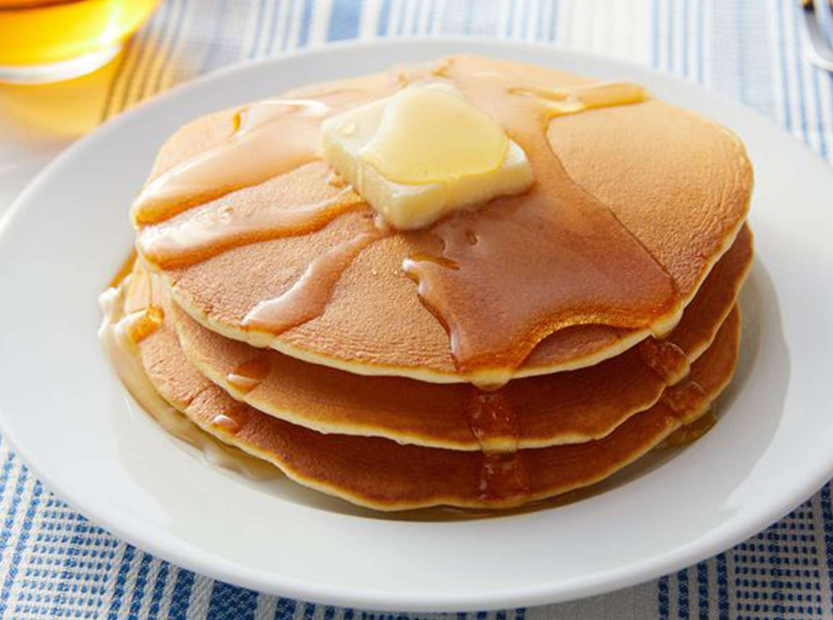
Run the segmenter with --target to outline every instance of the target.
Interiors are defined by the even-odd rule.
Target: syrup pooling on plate
[[[558,91],[569,107],[559,110],[551,99],[537,95],[540,85],[523,83],[522,78],[483,70],[476,60],[457,59],[442,66],[439,77],[450,80],[470,101],[494,117],[527,154],[535,176],[534,186],[523,195],[496,199],[476,213],[459,212],[422,233],[438,237],[442,243],[441,258],[455,266],[451,270],[438,261],[412,257],[403,267],[419,284],[419,296],[450,332],[452,352],[459,369],[464,372],[486,367],[500,368],[508,381],[513,371],[542,339],[556,330],[572,325],[594,323],[629,328],[653,327],[667,318],[667,329],[676,319],[679,297],[672,279],[608,209],[571,180],[546,140],[547,122],[558,113],[576,113],[593,107],[632,104],[645,98],[630,85],[603,85]]]
[[[494,200],[476,213],[458,212],[430,228],[403,234],[416,250],[402,266],[418,284],[418,295],[449,332],[452,352],[461,373],[497,368],[498,382],[507,380],[540,340],[556,330],[572,325],[595,323],[627,328],[669,329],[676,321],[680,298],[672,280],[613,214],[569,178],[547,142],[546,127],[552,117],[602,106],[634,104],[646,96],[634,85],[584,86],[560,90],[527,81],[515,74],[497,72],[478,59],[457,58],[444,61],[439,69],[419,68],[399,72],[404,79],[363,81],[352,91],[350,84],[295,100],[285,99],[249,106],[239,118],[239,129],[223,143],[175,167],[152,180],[134,206],[134,220],[141,229],[139,248],[156,267],[203,261],[231,247],[270,238],[310,233],[339,215],[344,205],[295,209],[289,226],[280,219],[288,216],[278,208],[250,216],[210,203],[238,189],[255,186],[279,175],[288,175],[318,158],[319,124],[329,115],[391,94],[392,89],[427,80],[451,82],[469,101],[494,118],[529,157],[536,181],[526,194]],[[364,248],[390,232],[368,231],[313,260],[299,280],[280,296],[255,303],[243,320],[242,328],[277,335],[323,313],[340,275]],[[334,193],[335,189],[324,177],[320,182]]]
[[[511,401],[500,391],[490,392],[474,389],[470,399],[467,413],[470,427],[480,446],[483,456],[478,487],[481,496],[485,499],[505,499],[514,498],[524,502],[530,491],[529,478],[521,456],[518,451],[520,430],[518,420]]]

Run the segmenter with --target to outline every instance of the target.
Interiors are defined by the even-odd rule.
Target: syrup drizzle
[[[709,411],[692,422],[676,430],[664,440],[661,447],[682,447],[690,444],[704,436],[717,422],[717,418],[713,412]]]
[[[133,205],[132,214],[136,223],[146,225],[160,222],[192,207],[215,199],[237,189],[258,184],[318,159],[320,124],[331,112],[327,105],[318,100],[267,100],[244,108],[237,113],[234,132],[224,143],[178,165],[149,182]]]
[[[507,380],[539,341],[554,331],[571,325],[593,323],[629,328],[657,327],[678,308],[679,296],[671,278],[609,210],[572,181],[547,142],[546,129],[550,117],[601,107],[637,103],[647,96],[639,87],[627,84],[607,84],[555,90],[508,73],[485,71],[482,60],[447,59],[433,72],[424,68],[399,72],[397,82],[360,82],[354,88],[337,88],[307,99],[279,99],[249,106],[238,114],[236,130],[225,142],[186,161],[149,182],[132,209],[135,222],[149,231],[140,248],[149,260],[171,265],[193,264],[232,247],[269,238],[308,233],[339,215],[343,204],[331,210],[320,205],[291,214],[266,211],[254,217],[209,205],[183,220],[167,223],[163,231],[152,226],[240,188],[256,185],[318,159],[319,126],[327,116],[387,94],[419,79],[442,79],[453,83],[469,100],[497,120],[527,154],[537,182],[526,194],[496,199],[476,213],[458,212],[426,230],[407,234],[415,250],[402,267],[418,284],[418,295],[449,332],[452,353],[461,373],[487,368],[504,370],[498,382]],[[284,295],[257,303],[243,320],[242,327],[278,334],[322,314],[343,271],[365,247],[387,234],[377,230],[361,234],[311,262],[303,276]],[[436,247],[439,239],[442,251],[424,251]]]
[[[470,427],[480,446],[483,456],[478,487],[481,498],[485,500],[522,500],[530,494],[529,476],[518,449],[520,432],[517,416],[509,399],[502,392],[484,392],[480,390],[473,390],[467,413]]]
[[[223,413],[218,413],[211,421],[211,425],[224,430],[230,433],[235,434],[241,430],[242,426],[236,419]]]
[[[236,389],[244,393],[249,393],[263,381],[268,375],[271,370],[271,364],[269,356],[266,352],[260,355],[239,365],[230,372],[227,376],[227,382]]]
[[[641,359],[667,386],[662,395],[662,400],[686,425],[695,420],[708,402],[703,389],[697,382],[689,378],[690,364],[688,357],[680,347],[671,341],[651,337],[641,342],[638,348]]]
[[[525,195],[497,198],[476,213],[459,212],[438,223],[425,234],[441,239],[442,253],[427,260],[424,252],[407,259],[402,267],[418,284],[418,293],[424,304],[439,318],[450,335],[451,351],[459,370],[465,372],[483,368],[501,369],[499,380],[507,381],[540,340],[557,330],[586,322],[626,328],[650,328],[675,313],[680,297],[670,277],[608,209],[571,180],[545,138],[547,122],[553,116],[607,106],[631,104],[645,99],[644,91],[632,85],[602,84],[567,90],[546,89],[536,84],[526,84],[515,76],[483,71],[454,62],[443,66],[439,76],[452,81],[470,101],[493,116],[527,153],[536,181]]]
[[[688,358],[683,350],[673,342],[650,337],[643,341],[639,346],[640,358],[668,385],[674,385],[689,375],[690,365]]]
[[[346,188],[332,196],[309,204],[294,205],[290,203],[285,205],[275,203],[274,198],[268,203],[249,202],[244,205],[220,205],[213,203],[190,211],[185,218],[143,228],[138,237],[138,245],[146,258],[163,268],[178,268],[198,263],[222,251],[249,244],[287,236],[307,234],[320,229],[341,214],[364,207],[364,200],[350,189]]]
[[[120,322],[120,326],[124,331],[129,340],[135,344],[139,343],[158,330],[164,320],[164,312],[162,308],[157,306],[149,306],[143,310],[133,312],[125,316]]]
[[[676,385],[670,386],[665,390],[662,397],[662,401],[671,408],[678,417],[686,424],[694,421],[707,404],[707,399],[704,391],[700,384],[693,380],[687,380]]]
[[[278,297],[260,302],[243,318],[242,325],[246,329],[264,331],[276,335],[319,316],[324,310],[331,297],[332,293],[342,274],[364,248],[385,235],[371,224],[369,229],[334,247],[312,261],[301,276],[288,290]]]

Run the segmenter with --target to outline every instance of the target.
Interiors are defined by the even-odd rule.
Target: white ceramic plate
[[[757,532],[806,499],[833,474],[833,418],[828,388],[833,360],[833,210],[830,203],[833,174],[799,143],[755,115],[695,87],[640,68],[550,48],[481,42],[432,40],[341,47],[234,68],[179,88],[110,122],[67,150],[20,196],[0,229],[0,406],[2,430],[40,479],[89,518],[139,547],[187,568],[250,588],[308,600],[361,607],[403,610],[458,610],[541,604],[594,594],[630,585],[697,562]],[[738,378],[720,402],[722,421],[705,438],[682,451],[661,453],[618,476],[582,500],[549,509],[490,519],[434,521],[381,517],[305,491],[288,482],[253,483],[204,463],[200,456],[164,434],[125,395],[95,339],[99,317],[96,298],[126,254],[132,238],[126,212],[164,138],[184,122],[208,111],[270,95],[303,83],[358,74],[399,63],[460,51],[514,58],[605,78],[644,82],[655,94],[719,120],[742,136],[754,161],[757,180],[751,221],[757,237],[758,260],[743,296],[746,330]]]

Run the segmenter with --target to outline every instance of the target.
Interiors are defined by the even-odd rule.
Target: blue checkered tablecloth
[[[545,42],[649,65],[695,82],[749,105],[779,124],[829,162],[833,140],[833,77],[808,65],[802,58],[804,38],[797,0],[167,0],[131,42],[113,70],[100,109],[102,121],[175,84],[245,59],[283,54],[336,41],[418,35],[468,35]],[[206,578],[161,561],[119,540],[84,519],[43,488],[0,437],[0,618],[17,620],[52,617],[85,618],[347,620],[407,620],[412,616],[341,609],[264,595]],[[830,485],[778,524],[717,557],[649,583],[612,594],[563,605],[458,615],[459,620],[630,619],[748,619],[833,618],[833,514]]]

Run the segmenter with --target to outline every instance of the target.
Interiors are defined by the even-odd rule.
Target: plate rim
[[[691,565],[722,552],[776,522],[818,491],[833,475],[833,450],[825,464],[785,493],[779,494],[779,501],[762,501],[756,514],[744,520],[734,519],[691,542],[616,568],[599,571],[591,576],[503,590],[457,592],[440,594],[428,600],[424,594],[398,593],[300,581],[280,575],[264,573],[213,554],[152,527],[129,515],[113,515],[101,504],[91,500],[77,483],[71,494],[57,489],[52,477],[17,439],[4,414],[4,405],[0,402],[0,432],[26,466],[44,486],[75,510],[124,541],[159,558],[196,573],[258,591],[312,602],[364,609],[424,612],[485,610],[548,604],[591,596],[639,584]],[[0,246],[11,232],[13,222],[25,209],[31,195],[88,144],[118,129],[138,112],[147,113],[169,100],[199,89],[213,82],[220,83],[232,74],[263,65],[280,66],[300,58],[330,55],[368,47],[386,48],[412,45],[437,46],[457,45],[467,52],[477,47],[490,47],[498,56],[501,48],[540,51],[542,64],[555,55],[605,64],[613,68],[652,74],[659,80],[681,83],[737,113],[763,120],[785,137],[790,137],[830,175],[830,168],[812,150],[768,118],[751,108],[699,85],[654,68],[593,53],[567,49],[551,44],[496,39],[485,37],[442,37],[408,36],[385,39],[333,43],[297,51],[285,56],[245,60],[177,85],[113,117],[66,148],[35,176],[17,196],[0,219]]]

